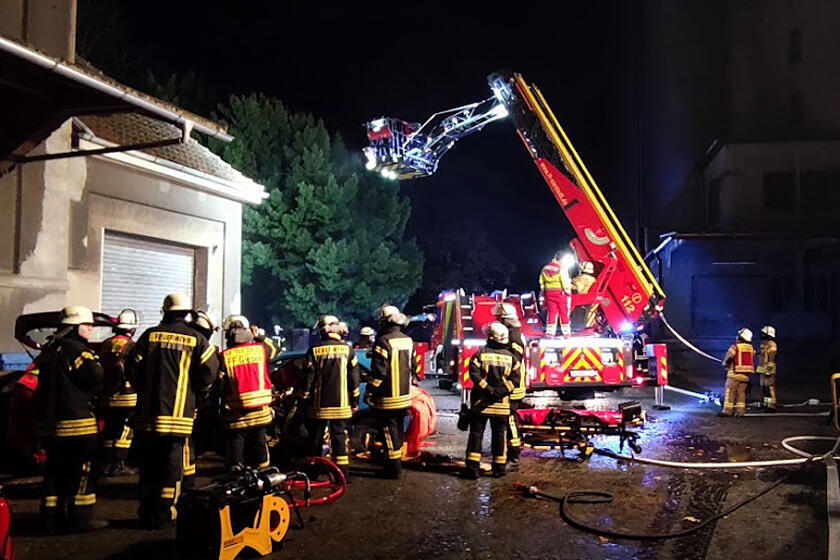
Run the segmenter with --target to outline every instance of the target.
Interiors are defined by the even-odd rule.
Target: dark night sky
[[[126,7],[125,42],[142,52],[142,58],[160,74],[195,70],[221,95],[259,91],[279,97],[295,110],[310,111],[324,119],[329,129],[341,131],[349,148],[361,148],[365,142],[362,122],[384,114],[420,121],[435,111],[487,98],[486,75],[502,67],[520,72],[540,87],[592,173],[622,217],[632,216],[632,199],[609,183],[622,172],[615,167],[618,139],[616,120],[626,88],[619,83],[620,67],[628,59],[626,11],[616,2],[561,2],[562,10],[527,12],[523,10],[501,11],[488,6],[462,11],[415,2],[399,8],[393,2],[378,9],[372,3],[349,3],[337,9],[315,2],[244,2],[235,5],[228,0],[196,3],[147,1]],[[435,177],[401,184],[414,203],[410,232],[422,239],[424,230],[467,215],[480,222],[519,271],[514,289],[534,289],[539,268],[556,247],[568,240],[572,231],[509,123],[500,122],[461,142],[444,158]]]

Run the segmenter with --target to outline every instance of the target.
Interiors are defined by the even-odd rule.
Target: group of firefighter
[[[774,412],[776,408],[776,358],[778,350],[775,327],[767,325],[760,330],[760,343],[758,357],[752,344],[753,334],[749,328],[743,328],[738,331],[736,341],[729,348],[722,362],[727,371],[724,400],[720,416],[744,416],[746,409],[749,392],[754,376],[758,376],[763,395],[762,408],[768,412]]]
[[[81,532],[107,527],[107,522],[93,518],[98,474],[114,475],[126,472],[125,462],[131,447],[139,470],[138,494],[140,523],[151,530],[172,525],[177,515],[175,507],[181,491],[195,485],[196,464],[192,438],[198,403],[219,387],[224,403],[223,421],[226,426],[226,465],[232,471],[270,466],[266,428],[273,422],[272,389],[268,363],[279,353],[276,344],[241,315],[228,316],[223,325],[225,348],[222,352],[209,341],[216,329],[206,312],[195,311],[184,294],[170,294],[163,300],[161,324],[146,330],[134,341],[138,320],[134,310],[120,312],[113,336],[103,342],[98,356],[87,343],[94,331],[93,313],[86,307],[72,306],[62,309],[61,325],[34,362],[33,372],[40,379],[35,394],[37,430],[46,454],[41,514],[45,532]],[[359,369],[353,346],[347,342],[348,328],[333,315],[323,315],[318,322],[319,338],[307,351],[302,382],[298,387],[299,401],[307,407],[311,452],[320,456],[328,432],[333,459],[348,477],[348,424],[359,401]],[[395,307],[387,304],[378,311],[379,333],[366,326],[361,333],[371,350],[371,365],[365,399],[374,412],[386,455],[384,475],[393,478],[400,477],[404,416],[411,403],[411,388],[415,357],[412,339],[401,332],[408,319]]]

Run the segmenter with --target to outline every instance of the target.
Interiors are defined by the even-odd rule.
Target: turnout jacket
[[[132,408],[136,405],[137,395],[125,375],[125,362],[135,344],[129,336],[119,334],[106,339],[100,347],[101,361],[104,372],[103,390],[100,401],[101,406],[107,408]]]
[[[596,280],[595,276],[587,273],[581,273],[573,278],[571,281],[572,291],[579,294],[585,294],[589,292]]]
[[[728,370],[727,377],[738,381],[749,382],[749,375],[755,373],[754,364],[754,350],[752,345],[748,343],[738,342],[730,346],[723,360],[723,364]]]
[[[39,434],[45,437],[63,437],[97,435],[98,428],[93,405],[94,395],[98,391],[103,379],[103,370],[98,358],[90,349],[86,341],[74,331],[56,339],[36,358],[33,373],[38,375],[38,384],[35,393],[36,427]]]
[[[776,366],[777,344],[774,340],[765,340],[760,343],[758,367],[757,367],[755,372],[766,375],[776,375]]]
[[[518,382],[514,383],[515,386],[510,395],[510,400],[517,401],[522,400],[525,396],[526,392],[525,375],[525,367],[524,356],[527,345],[524,336],[522,335],[520,326],[509,326],[509,349],[516,359],[518,363],[519,377]]]
[[[208,390],[217,377],[218,371],[217,349],[201,334],[192,328],[180,317],[146,330],[141,336],[132,350],[126,365],[126,372],[129,380],[139,395],[135,416],[135,430],[164,435],[188,436],[192,433],[196,395]]]
[[[272,422],[273,416],[270,406],[272,399],[272,384],[269,373],[269,362],[277,356],[277,347],[267,339],[263,341],[253,341],[235,345],[220,353],[220,376],[222,380],[225,403],[228,413],[225,418],[229,428],[235,429],[264,426]]]
[[[412,377],[414,371],[415,359],[413,340],[408,336],[402,333],[398,326],[393,326],[382,331],[375,341],[371,355],[371,369],[368,385],[366,390],[371,392],[373,407],[378,409],[389,410],[399,410],[409,408],[412,401],[410,393]]]
[[[505,416],[510,415],[509,396],[518,384],[520,376],[519,361],[509,347],[494,341],[488,340],[487,344],[473,355],[469,364],[469,376],[473,383],[473,388],[471,392],[471,407],[473,411],[484,415]]]
[[[359,389],[359,381],[358,360],[351,345],[341,340],[339,335],[331,333],[311,346],[307,353],[305,369],[307,376],[303,397],[312,399],[309,415],[318,419],[351,419],[352,409],[358,407]]]

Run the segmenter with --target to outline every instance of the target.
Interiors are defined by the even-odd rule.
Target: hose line
[[[711,355],[701,350],[686,339],[671,326],[664,314],[660,311],[659,316],[663,323],[674,336],[690,349],[702,356],[715,362],[720,363],[721,359]]]

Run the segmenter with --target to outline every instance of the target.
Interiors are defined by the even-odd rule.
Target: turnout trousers
[[[384,409],[374,409],[377,429],[382,442],[387,453],[386,458],[384,476],[391,478],[399,478],[401,474],[402,458],[402,449],[404,433],[404,417],[406,413],[406,409],[398,409],[394,410]]]
[[[184,463],[184,449],[186,442],[185,436],[171,436],[145,432],[140,432],[135,439],[139,461],[139,481],[138,485],[139,501],[139,515],[142,526],[153,528],[165,527],[176,519],[177,513],[175,507],[181,488]]]
[[[93,508],[96,502],[95,488],[97,476],[94,463],[94,458],[97,451],[98,440],[96,435],[49,437],[43,440],[46,457],[41,508],[41,518],[45,529],[49,532],[66,529],[82,529],[93,519]]]
[[[555,335],[557,322],[559,318],[561,332],[564,336],[571,334],[570,319],[570,313],[571,297],[560,289],[547,289],[545,292],[545,300],[547,308],[546,335]]]
[[[322,456],[323,452],[323,446],[325,435],[329,435],[331,458],[342,470],[346,470],[349,464],[348,445],[348,419],[322,419],[312,418],[310,421],[310,456]]]
[[[517,410],[521,407],[522,400],[510,400],[510,409],[511,413],[508,419],[507,431],[508,457],[511,462],[518,462],[521,449],[521,441],[517,423],[518,419]]]
[[[722,414],[726,416],[733,416],[733,410],[736,416],[741,416],[745,415],[748,381],[731,377],[727,377],[725,388],[725,396],[722,410]]]
[[[510,425],[510,416],[492,415],[485,415],[473,410],[471,414],[466,456],[466,464],[468,469],[478,475],[481,457],[484,431],[489,418],[491,429],[491,448],[493,467],[493,471],[503,473],[507,459],[506,451],[507,445],[507,431]]]
[[[238,465],[250,468],[266,468],[270,464],[266,430],[267,426],[252,427],[235,429],[229,429],[227,433],[227,464],[229,468]]]
[[[100,470],[107,475],[113,465],[126,462],[133,437],[133,431],[129,425],[129,420],[134,411],[133,407],[109,407],[103,409],[102,414],[104,425],[101,433],[102,443],[102,450]]]
[[[761,376],[760,380],[763,396],[763,403],[766,408],[772,409],[776,409],[776,374],[769,375],[765,374]]]

